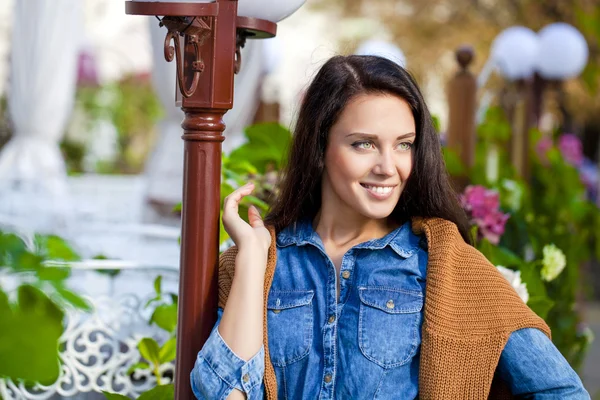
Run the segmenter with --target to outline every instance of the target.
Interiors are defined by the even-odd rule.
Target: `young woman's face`
[[[347,217],[357,213],[361,216],[371,219],[382,219],[388,217],[396,206],[411,171],[413,163],[413,144],[415,140],[416,130],[414,118],[408,103],[399,97],[383,94],[362,94],[351,99],[330,131],[325,156],[325,167],[323,176],[322,205],[325,210],[340,212]]]

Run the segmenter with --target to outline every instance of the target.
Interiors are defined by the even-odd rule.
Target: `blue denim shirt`
[[[428,255],[420,237],[413,234],[408,223],[381,238],[355,245],[343,256],[339,276],[321,241],[308,220],[282,230],[277,236],[277,264],[267,303],[267,318],[270,356],[276,374],[279,399],[330,399],[341,398],[364,399],[412,399],[418,397],[419,358]],[[533,395],[528,397],[538,399],[590,399],[580,379],[549,339],[538,329],[523,329],[512,333],[502,353],[497,371],[515,395]],[[219,308],[217,324],[200,352],[191,375],[192,388],[198,399],[226,399],[234,387],[246,393],[248,399],[262,399],[264,392],[264,346],[249,362],[239,358],[224,342],[217,329],[223,312]],[[335,299],[338,279],[341,287],[339,302]]]

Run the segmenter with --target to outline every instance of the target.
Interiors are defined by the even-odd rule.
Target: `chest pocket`
[[[423,297],[421,292],[417,291],[379,287],[361,287],[359,290],[360,304],[358,333],[360,350],[367,359],[385,368],[392,368],[405,364],[410,361],[416,352],[421,340],[421,334],[420,329],[422,318]]]
[[[267,315],[269,352],[272,363],[277,366],[284,366],[299,360],[308,354],[313,340],[313,314],[312,299],[315,291],[289,291],[271,290],[267,301]]]

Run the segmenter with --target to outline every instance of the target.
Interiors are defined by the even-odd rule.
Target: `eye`
[[[352,147],[365,150],[369,150],[373,148],[373,143],[370,141],[359,141],[352,143]]]
[[[412,148],[413,144],[412,142],[402,142],[404,143],[400,143],[399,146],[401,150],[406,151],[410,150]]]

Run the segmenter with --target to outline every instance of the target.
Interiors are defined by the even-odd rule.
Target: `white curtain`
[[[13,126],[13,136],[0,152],[0,195],[3,200],[1,210],[15,213],[28,212],[37,205],[54,209],[63,207],[67,192],[65,164],[58,146],[72,109],[76,80],[77,57],[81,32],[81,12],[79,0],[19,0],[14,2],[15,8],[12,38],[10,85],[8,100],[10,116]]]
[[[158,21],[154,18],[149,19],[153,55],[153,69],[152,74],[154,86],[166,111],[166,116],[158,125],[158,139],[154,150],[147,163],[145,172],[147,184],[146,202],[155,202],[166,205],[174,205],[182,200],[183,164],[183,144],[181,123],[184,117],[182,110],[175,106],[176,74],[175,60],[169,63],[164,60],[164,40],[166,33],[166,28],[158,26]],[[242,52],[242,67],[240,73],[235,76],[234,89],[234,108],[226,113],[224,119],[227,127],[223,144],[224,152],[228,152],[243,143],[243,129],[252,122],[259,103],[260,86],[264,73],[262,52],[263,45],[261,40],[248,40]],[[144,212],[144,219],[148,222],[168,222],[160,218],[149,205]]]

